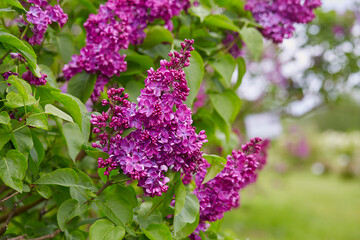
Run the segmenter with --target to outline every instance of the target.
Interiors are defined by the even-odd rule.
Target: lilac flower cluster
[[[204,231],[210,226],[205,221],[213,222],[222,218],[224,213],[231,210],[231,208],[238,207],[239,205],[239,191],[250,183],[254,182],[257,177],[256,171],[261,168],[265,161],[263,160],[259,161],[258,157],[261,152],[264,151],[262,141],[260,138],[256,138],[242,146],[242,150],[233,150],[231,155],[227,155],[227,163],[224,168],[216,177],[204,184],[202,183],[206,174],[206,169],[211,166],[207,162],[201,166],[202,170],[196,174],[195,179],[196,187],[193,192],[198,197],[200,204],[200,224],[195,232]],[[189,237],[193,239],[198,239],[197,235],[193,234]]]
[[[33,75],[33,73],[29,70],[22,74],[22,78],[28,82],[29,82],[29,84],[37,86],[44,85],[48,82],[47,81],[45,78],[48,76],[46,74],[42,74],[41,72],[41,77],[39,78]],[[14,72],[9,71],[2,74],[4,80],[6,80],[12,75],[19,76],[19,74]]]
[[[26,14],[26,18],[27,22],[23,19],[20,21],[27,26],[28,22],[34,26],[30,27],[33,36],[29,37],[25,36],[25,39],[32,45],[39,45],[42,43],[44,36],[49,24],[56,22],[60,23],[59,24],[62,28],[67,21],[68,17],[63,11],[59,4],[53,6],[49,5],[47,1],[43,0],[28,0],[28,3],[31,4]]]
[[[307,23],[313,20],[315,16],[313,10],[321,6],[321,0],[248,0],[245,6],[245,10],[248,10],[252,12],[253,16],[258,23],[262,25],[263,29],[261,29],[262,34],[267,38],[272,40],[276,43],[281,43],[284,38],[289,38],[292,36],[294,29],[294,23]]]
[[[44,85],[48,82],[47,81],[45,78],[48,76],[45,74],[41,73],[41,77],[39,78],[34,75],[33,74],[30,70],[28,70],[22,74],[22,78],[28,82],[32,85],[38,86],[43,85]]]
[[[159,196],[169,188],[166,184],[170,181],[166,176],[166,172],[170,169],[174,171],[182,171],[185,175],[197,172],[200,164],[204,164],[203,152],[199,150],[207,140],[204,130],[197,134],[192,124],[191,111],[184,103],[189,93],[189,90],[183,69],[189,65],[190,52],[194,49],[192,45],[194,40],[186,40],[182,44],[181,52],[170,53],[171,61],[161,60],[159,69],[155,70],[151,68],[148,72],[148,76],[145,80],[145,86],[137,100],[138,104],[127,101],[128,95],[123,93],[124,89],[112,89],[108,90],[109,101],[103,100],[103,105],[110,105],[109,111],[98,116],[92,115],[91,123],[96,126],[92,132],[99,133],[99,143],[94,143],[93,147],[101,148],[110,155],[108,159],[98,159],[99,168],[106,168],[105,175],[117,168],[122,169],[124,173],[134,179],[138,179],[138,185],[143,187],[146,195]],[[130,127],[135,130],[122,138],[122,134]]]
[[[72,60],[64,66],[63,73],[68,80],[76,74],[84,70],[88,73],[93,74],[98,73],[98,77],[94,92],[91,97],[92,101],[96,101],[101,92],[111,77],[118,75],[122,72],[126,71],[127,67],[125,56],[120,54],[118,50],[127,49],[129,44],[140,44],[145,36],[144,30],[147,26],[149,22],[159,18],[164,20],[167,28],[172,29],[171,18],[189,7],[189,1],[173,0],[149,0],[145,1],[137,0],[111,0],[100,6],[98,14],[91,14],[84,25],[87,32],[86,46],[80,50],[80,54],[72,56]]]

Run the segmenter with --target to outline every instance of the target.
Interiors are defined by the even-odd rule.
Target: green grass
[[[256,184],[249,186],[241,192],[241,207],[226,214],[221,228],[225,231],[231,229],[235,232],[239,239],[262,240],[280,240],[284,239],[288,240],[326,240],[360,240],[360,183],[359,179],[351,180],[344,180],[336,176],[317,176],[313,175],[309,172],[293,172],[282,177],[266,168],[260,175]]]

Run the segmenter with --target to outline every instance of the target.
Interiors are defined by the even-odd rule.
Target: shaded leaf
[[[170,31],[161,26],[157,25],[155,26],[149,27],[144,40],[141,46],[142,46],[143,49],[149,49],[161,43],[165,42],[172,43],[173,41],[173,37]]]
[[[70,116],[66,113],[59,109],[53,105],[51,104],[47,104],[45,107],[45,113],[53,115],[63,119],[70,122],[74,123],[72,117]]]
[[[175,216],[179,214],[182,210],[185,204],[186,196],[186,189],[182,181],[178,181],[178,182],[175,188],[175,210],[174,214]]]
[[[251,54],[254,59],[258,59],[259,58],[261,53],[262,53],[263,47],[263,38],[261,34],[257,29],[250,27],[242,28],[240,32],[241,37],[245,43]]]
[[[204,20],[204,24],[209,27],[213,27],[214,26],[220,28],[237,32],[240,31],[240,30],[237,25],[234,24],[231,19],[224,15],[208,15]]]
[[[199,90],[203,79],[204,73],[204,64],[203,60],[201,56],[198,52],[194,51],[191,52],[190,64],[188,67],[184,68],[184,71],[186,75],[186,79],[188,83],[190,90],[189,94],[185,103],[189,106],[191,106]]]
[[[0,160],[0,177],[5,184],[19,192],[22,192],[23,188],[23,185],[22,180],[24,179],[27,167],[28,166],[26,157],[20,152],[17,150],[9,150],[6,155],[5,157],[1,157]]]
[[[101,219],[92,224],[89,230],[89,240],[120,240],[124,238],[125,232],[124,228],[120,226],[114,226],[114,224],[110,221],[106,219]]]
[[[71,220],[73,218],[84,213],[87,209],[89,205],[83,204],[79,204],[77,200],[73,199],[69,199],[65,201],[60,205],[57,215],[57,221],[60,228],[63,232],[66,228],[67,222]]]
[[[76,157],[81,150],[84,142],[83,136],[79,128],[79,126],[73,123],[65,123],[63,126],[63,134],[65,138],[68,148],[68,152],[72,160],[75,161]]]
[[[84,103],[89,99],[94,89],[95,83],[97,79],[97,75],[93,74],[89,74],[84,72],[81,72],[72,77],[68,83],[68,88],[67,86],[68,93],[78,98]]]
[[[172,239],[171,234],[168,227],[163,224],[151,224],[146,229],[143,229],[143,231],[147,237],[151,240],[170,240]]]
[[[234,59],[231,55],[232,54],[224,54],[226,55],[222,55],[217,61],[209,63],[211,64],[211,65],[215,70],[222,78],[220,78],[220,80],[224,87],[228,88],[230,87],[231,79],[233,73],[236,67],[236,63]]]

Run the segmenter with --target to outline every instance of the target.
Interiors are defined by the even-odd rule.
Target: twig
[[[12,238],[7,239],[9,240],[21,240],[26,239],[24,238],[28,235],[26,234],[22,235]]]
[[[75,159],[75,161],[80,161],[86,156],[87,156],[86,152],[83,150],[81,150],[78,154]]]
[[[7,185],[3,184],[0,188],[0,194],[1,194],[8,190],[9,189],[10,189]]]
[[[40,198],[40,199],[28,205],[23,206],[15,210],[15,212],[13,216],[16,216],[25,212],[29,209],[37,205],[47,199],[43,198]],[[9,213],[5,215],[0,217],[0,223],[3,222],[7,219],[10,214],[11,213]]]
[[[11,54],[9,53],[13,50],[11,49],[9,50],[8,50],[0,60],[0,64],[2,64],[4,59],[6,58],[8,54]]]
[[[96,194],[96,196],[99,196],[107,187],[112,185],[114,184],[112,180],[108,180],[98,191]],[[90,202],[91,201],[95,199],[95,197],[91,198],[91,199],[86,201],[84,204],[89,204]]]
[[[20,192],[15,192],[13,193],[9,196],[5,197],[4,199],[0,200],[0,203],[5,201],[11,198],[19,193]]]
[[[61,232],[61,229],[57,229],[54,233],[42,236],[43,237],[40,237],[32,239],[27,239],[30,240],[42,240],[51,239],[53,238]]]
[[[8,224],[9,224],[11,219],[14,215],[16,210],[16,208],[18,205],[20,203],[31,195],[30,193],[28,194],[21,199],[14,203],[14,205],[11,211],[7,216],[5,223],[0,229],[0,236],[1,236],[6,232]]]

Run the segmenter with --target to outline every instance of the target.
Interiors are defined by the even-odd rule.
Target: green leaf
[[[49,128],[48,124],[48,120],[47,116],[40,105],[38,105],[35,109],[34,107],[32,114],[30,115],[26,118],[26,124],[33,127],[40,128],[46,130],[50,129]]]
[[[10,71],[12,71],[16,66],[17,65],[11,64],[1,64],[0,67],[0,74]]]
[[[6,3],[13,6],[25,11],[25,10],[21,4],[20,4],[18,0],[4,0],[5,2]]]
[[[4,105],[10,108],[19,108],[19,107],[35,105],[37,102],[35,98],[31,95],[28,95],[28,99],[26,100],[23,99],[22,95],[19,94],[12,91],[7,94],[6,97],[7,102]]]
[[[208,15],[204,20],[204,24],[209,27],[213,27],[213,26],[224,29],[233,31],[238,32],[240,31],[239,27],[233,23],[233,21],[226,16],[224,15]]]
[[[263,38],[261,34],[257,29],[250,27],[244,27],[239,32],[242,38],[250,52],[253,58],[257,60],[262,52],[263,48]]]
[[[143,49],[149,49],[159,44],[164,42],[171,43],[173,42],[173,37],[170,31],[161,26],[157,25],[155,26],[149,27],[149,29],[146,34],[146,36],[144,40],[142,45],[141,45]]]
[[[18,92],[22,97],[25,101],[29,99],[29,94],[33,93],[32,92],[30,84],[29,84],[25,81],[17,77],[17,76],[12,75],[8,78],[7,82],[14,86],[15,86],[18,91]]]
[[[129,129],[125,129],[121,135],[122,138],[124,138],[134,131],[138,129],[136,128],[127,128]]]
[[[137,102],[137,96],[138,98],[140,94],[140,90],[144,88],[144,86],[143,84],[138,82],[139,81],[129,81],[126,86],[126,93],[130,94],[129,95],[129,100],[133,102]]]
[[[82,214],[87,211],[88,207],[88,205],[84,204],[79,204],[77,200],[73,199],[69,199],[65,201],[60,205],[57,215],[57,221],[60,228],[63,232],[67,227],[67,222],[71,220],[73,218]]]
[[[117,185],[115,189],[114,193],[124,200],[133,207],[135,208],[138,204],[138,203],[135,191],[133,187],[131,186],[123,187],[125,186]]]
[[[9,132],[4,129],[0,129],[0,149],[2,149],[7,142],[11,139],[11,134]]]
[[[29,151],[33,148],[34,142],[33,144],[32,136],[31,132],[29,128],[25,127],[18,130],[13,133],[14,139],[13,137],[12,141],[16,148],[18,150],[26,156],[31,152]]]
[[[77,74],[73,77],[72,77],[68,83],[68,93],[78,98],[84,103],[88,100],[92,93],[94,89],[95,84],[97,77],[96,75],[83,72]]]
[[[218,163],[226,164],[227,162],[228,161],[224,158],[217,155],[209,154],[203,154],[203,157],[207,160],[209,164]]]
[[[184,206],[179,215],[175,216],[174,219],[174,229],[175,233],[179,232],[181,229],[185,227],[187,223],[191,223],[195,222],[197,217],[199,214],[199,202],[196,196],[190,193],[188,193],[187,192]]]
[[[227,123],[231,124],[236,118],[240,110],[241,106],[241,101],[240,99],[234,91],[230,90],[227,90],[222,93],[215,93],[209,94],[212,103],[214,107],[219,114]]]
[[[133,217],[133,209],[131,205],[121,197],[116,194],[110,194],[104,201],[96,200],[95,202],[96,204],[106,217],[107,217],[116,224],[124,227],[126,223],[130,223],[132,221]]]
[[[211,165],[208,169],[207,167],[207,172],[202,183],[203,184],[204,184],[216,177],[217,174],[221,172],[224,168],[225,166],[223,164],[214,162],[216,163],[211,164]]]
[[[76,98],[68,94],[56,92],[52,92],[53,96],[57,101],[61,103],[66,107],[73,119],[75,123],[79,126],[80,130],[82,130],[82,125],[83,125],[82,121],[83,119],[81,107],[79,104],[80,103],[76,101]]]
[[[171,234],[168,227],[163,224],[151,224],[147,227],[146,231],[144,228],[143,231],[147,237],[151,240],[172,240]]]
[[[22,192],[23,188],[23,185],[22,180],[24,179],[26,172],[27,166],[28,166],[26,157],[20,152],[17,150],[9,150],[6,155],[6,156],[1,158],[0,161],[0,177],[5,184],[19,192]]]
[[[75,162],[76,157],[81,150],[84,142],[83,136],[77,124],[71,123],[65,123],[63,126],[63,134],[66,140],[66,141],[68,148],[68,152],[72,160]]]
[[[189,106],[191,106],[199,90],[203,79],[204,73],[204,64],[203,60],[201,56],[198,52],[194,51],[191,52],[190,64],[188,67],[184,68],[184,71],[186,75],[186,79],[188,83],[188,85],[190,89],[189,96],[187,97],[186,104]]]
[[[126,50],[121,50],[120,53],[126,55],[125,59],[128,65],[128,67],[127,71],[122,73],[122,76],[131,75],[132,75],[143,72],[153,67],[153,60],[150,56],[146,55],[142,55],[134,51],[128,49]],[[126,88],[127,92],[132,89]]]
[[[98,190],[94,185],[93,181],[92,180],[87,174],[79,170],[77,170],[77,173],[79,177],[78,185],[85,189],[91,190],[92,192],[96,192]]]
[[[198,214],[194,222],[192,223],[186,223],[186,224],[180,231],[176,232],[175,239],[183,239],[187,237],[192,233],[194,232],[194,231],[197,227],[199,222],[200,216],[200,214]]]
[[[58,85],[55,77],[52,71],[48,66],[41,64],[39,64],[39,66],[41,73],[46,74],[47,76],[46,78],[47,82],[51,87],[58,88]]]
[[[45,151],[42,143],[35,133],[35,131],[31,131],[33,142],[34,143],[33,147],[30,151],[29,164],[29,168],[34,176],[38,176],[37,175],[39,168],[39,167],[45,156]]]
[[[200,22],[203,22],[205,18],[211,14],[211,9],[205,6],[201,5],[197,6],[192,6],[188,11],[191,15],[196,16],[200,18]]]
[[[27,60],[28,66],[33,73],[36,77],[41,77],[40,70],[36,63],[37,63],[36,60],[37,58],[35,53],[31,46],[26,44],[24,42],[13,35],[9,33],[2,31],[0,31],[0,42],[5,43],[13,47],[19,51],[24,57]]]
[[[235,90],[240,86],[244,75],[246,71],[246,67],[245,60],[242,58],[240,57],[236,59],[237,66],[238,70],[238,77],[237,81],[234,86],[234,90]]]
[[[6,125],[10,123],[10,117],[8,113],[4,111],[3,110],[0,114],[0,123],[5,124],[6,124]]]
[[[62,169],[58,169],[52,172],[48,173],[44,175],[34,182],[34,184],[43,185],[58,185],[67,187],[78,186],[78,182],[79,178],[77,174],[73,169],[68,168],[64,168]]]
[[[138,212],[137,220],[139,224],[142,228],[146,228],[151,224],[158,224],[162,223],[163,219],[162,215],[160,211],[161,210],[156,210],[149,215],[148,214],[151,210],[154,204],[156,204],[157,203],[149,202],[143,202],[137,212]]]
[[[60,33],[56,38],[56,45],[58,49],[58,54],[59,52],[62,59],[65,63],[69,63],[67,62],[71,61],[71,58],[76,52],[74,45],[73,35],[72,34],[63,32],[65,33]]]
[[[186,196],[186,189],[182,181],[178,181],[178,182],[175,189],[175,211],[174,215],[177,216],[182,210],[185,204]]]
[[[84,6],[86,10],[90,11],[92,13],[96,14],[98,11],[98,9],[91,0],[79,0],[75,3],[77,3],[77,2]]]
[[[224,168],[227,161],[225,158],[215,155],[210,155],[204,154],[203,156],[211,165],[208,169],[207,167],[207,172],[202,183],[203,184],[204,184],[216,177],[217,174],[221,172]]]
[[[220,80],[224,87],[228,88],[230,87],[231,79],[233,73],[236,67],[236,63],[234,59],[231,55],[232,54],[224,54],[226,55],[222,55],[217,61],[209,63],[211,64],[211,65],[215,70],[222,78],[220,78]]]
[[[120,226],[114,226],[114,224],[110,221],[106,219],[101,219],[92,224],[89,230],[89,240],[120,240],[124,238],[125,232],[124,228]]]
[[[54,116],[56,116],[64,120],[68,121],[72,123],[74,123],[72,117],[67,114],[53,105],[51,104],[47,104],[45,107],[45,113],[50,114]]]
[[[51,187],[45,186],[47,185],[44,185],[36,187],[36,190],[39,194],[40,195],[46,199],[48,199],[52,196],[52,192],[50,188]]]

